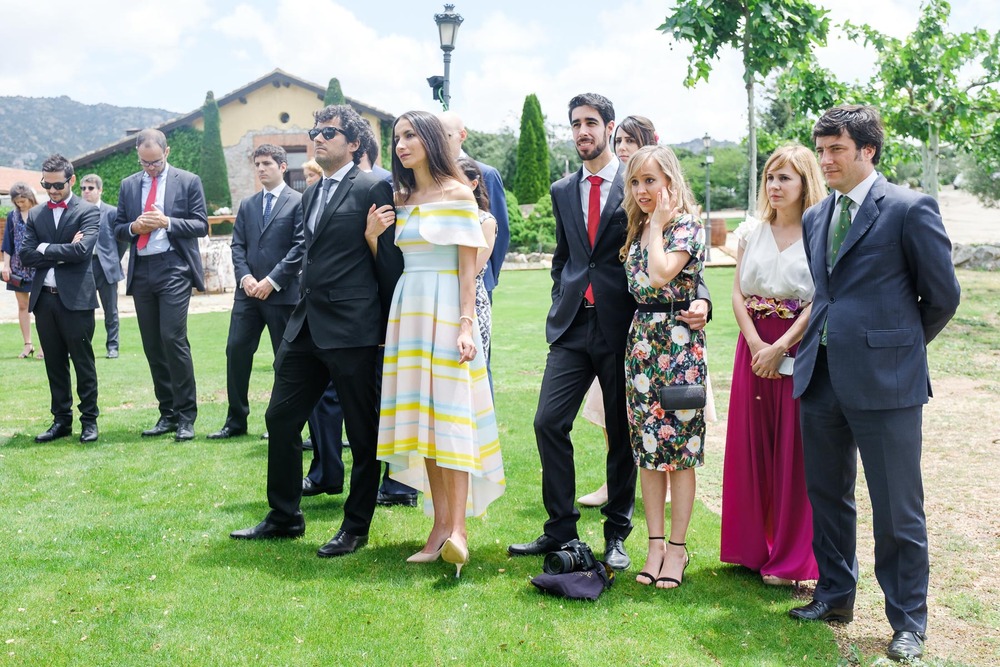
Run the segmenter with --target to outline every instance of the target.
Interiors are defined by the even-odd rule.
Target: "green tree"
[[[844,28],[850,38],[874,47],[878,54],[875,74],[869,84],[870,101],[881,109],[886,124],[897,134],[920,142],[922,150],[924,192],[936,198],[938,191],[938,163],[942,145],[949,144],[976,151],[977,147],[996,130],[996,114],[1000,112],[1000,96],[996,84],[1000,82],[1000,33],[991,34],[983,29],[951,34],[946,29],[951,9],[947,0],[930,0],[922,6],[916,30],[903,40],[889,36],[869,26],[845,23]],[[984,161],[989,162],[988,153],[979,151]]]
[[[516,171],[512,168],[515,163],[518,141],[512,129],[506,127],[497,133],[481,132],[467,128],[468,136],[462,147],[466,153],[477,160],[494,167],[499,170],[503,181],[507,186],[513,185]]]
[[[335,105],[342,105],[347,103],[342,91],[340,83],[338,79],[335,77],[330,79],[323,101],[324,106]]]
[[[684,86],[693,87],[700,80],[708,81],[714,61],[723,47],[730,46],[741,51],[747,97],[749,140],[748,210],[753,213],[756,203],[756,130],[754,84],[767,77],[773,70],[784,67],[810,53],[815,45],[824,45],[829,28],[828,10],[816,8],[809,0],[728,0],[721,2],[710,0],[679,0],[673,12],[658,29],[673,36],[675,40],[689,42],[693,46]]]
[[[231,199],[226,162],[221,138],[219,109],[212,91],[208,91],[203,107],[204,131],[202,137],[202,146],[199,167],[197,171],[202,180],[209,214],[218,207],[231,207]]]
[[[517,163],[514,188],[519,200],[524,203],[534,203],[548,191],[550,183],[549,176],[549,152],[546,129],[539,101],[533,93],[526,97],[523,105],[517,154]]]

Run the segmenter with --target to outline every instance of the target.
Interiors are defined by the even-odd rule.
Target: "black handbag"
[[[694,384],[664,386],[659,389],[660,407],[666,411],[672,411],[698,409],[705,408],[707,396],[705,385]]]

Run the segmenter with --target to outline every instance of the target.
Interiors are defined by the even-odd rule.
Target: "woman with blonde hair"
[[[689,559],[686,546],[686,536],[695,497],[695,469],[704,463],[705,418],[703,409],[677,410],[661,404],[660,389],[674,385],[704,384],[707,370],[704,358],[705,339],[703,330],[692,330],[677,317],[695,298],[703,261],[705,230],[696,214],[698,209],[673,151],[665,146],[647,146],[636,151],[629,160],[626,173],[624,205],[628,218],[625,243],[620,252],[628,277],[629,288],[638,305],[630,331],[626,351],[626,405],[634,458],[639,470],[649,543],[646,561],[635,581],[663,588],[680,587]],[[668,479],[672,492],[669,538],[666,538],[664,505]]]
[[[793,585],[796,581],[817,579],[818,571],[812,548],[812,515],[806,489],[798,401],[792,397],[791,369],[798,343],[808,322],[814,290],[802,240],[802,213],[826,195],[822,174],[812,151],[798,144],[777,148],[764,167],[758,203],[759,219],[748,217],[736,231],[739,247],[732,305],[740,331],[735,358],[728,419],[722,500],[721,561],[744,566],[761,574],[764,584]]]
[[[395,241],[404,256],[404,270],[393,295],[386,338],[377,457],[389,463],[391,477],[425,493],[425,510],[433,516],[433,525],[422,549],[410,557],[407,562],[427,563],[442,559],[456,566],[456,577],[469,558],[466,517],[482,515],[490,503],[504,493],[505,485],[497,428],[476,312],[476,264],[478,250],[486,245],[473,192],[463,181],[439,120],[428,112],[412,111],[399,116],[394,123],[392,167],[396,209]],[[375,228],[370,219],[369,244],[389,225]]]

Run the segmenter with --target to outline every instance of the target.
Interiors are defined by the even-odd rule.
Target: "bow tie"
[[[47,204],[49,209],[53,209],[60,208],[66,209],[68,204],[64,201],[57,202],[53,202],[50,200]]]

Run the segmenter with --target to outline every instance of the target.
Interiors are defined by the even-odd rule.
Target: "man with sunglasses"
[[[80,441],[86,443],[98,440],[98,383],[92,341],[95,325],[94,309],[98,306],[91,259],[99,232],[100,215],[97,209],[72,196],[72,187],[76,180],[72,164],[63,156],[54,154],[43,163],[41,187],[46,191],[49,201],[32,208],[28,215],[20,256],[23,265],[37,269],[29,300],[29,309],[35,316],[39,339],[45,351],[45,367],[50,391],[53,422],[49,429],[35,438],[35,442],[46,442],[72,435],[72,382],[69,366],[71,360],[76,374],[82,432]]]
[[[130,244],[125,294],[132,294],[144,350],[150,369],[159,410],[159,419],[153,427],[142,432],[147,437],[175,432],[175,442],[194,439],[194,424],[197,414],[195,377],[187,330],[187,318],[192,286],[204,292],[204,277],[198,242],[208,231],[204,192],[199,176],[168,164],[169,149],[164,134],[157,129],[146,129],[136,134],[136,145],[141,171],[124,179],[120,187],[115,233],[118,239]]]
[[[119,357],[119,345],[118,284],[124,277],[121,267],[121,260],[127,247],[124,243],[116,242],[113,229],[117,215],[117,208],[102,201],[103,181],[97,174],[88,174],[80,179],[82,196],[84,200],[98,208],[100,215],[100,231],[93,255],[93,270],[96,287],[104,314],[104,321],[106,332],[106,357],[111,360]]]
[[[384,229],[394,225],[393,196],[389,183],[357,167],[362,152],[363,118],[348,105],[327,106],[314,114],[316,125],[309,133],[325,178],[307,188],[302,197],[305,240],[300,299],[292,313],[274,362],[274,383],[265,419],[269,433],[267,487],[270,512],[259,525],[230,533],[236,539],[297,538],[305,533],[305,521],[299,506],[303,493],[302,428],[331,380],[338,390],[353,458],[350,491],[344,505],[344,520],[335,536],[317,552],[320,557],[343,556],[366,545],[375,508],[380,469],[376,457],[379,399],[376,376],[380,345],[384,342],[390,299],[402,269],[402,255],[394,243],[393,228],[369,243],[366,233],[369,224]]]

